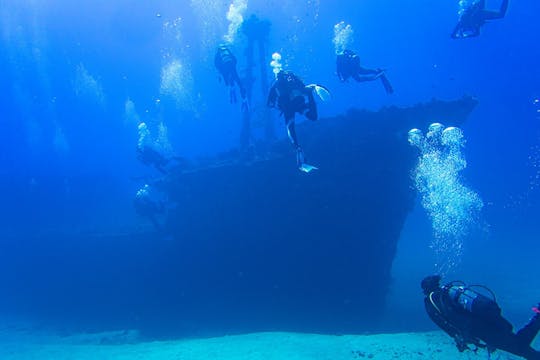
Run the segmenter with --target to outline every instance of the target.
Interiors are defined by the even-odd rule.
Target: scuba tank
[[[443,287],[451,301],[452,306],[463,311],[471,313],[479,317],[486,318],[490,318],[501,315],[501,309],[497,303],[494,293],[488,288],[482,285],[467,285],[462,282],[451,282]],[[491,296],[491,298],[475,290],[474,288],[481,288],[487,290]]]

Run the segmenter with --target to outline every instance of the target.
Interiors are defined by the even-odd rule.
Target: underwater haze
[[[450,36],[459,18],[460,1],[340,0],[161,0],[149,1],[127,0],[3,0],[0,4],[0,230],[0,327],[22,322],[39,331],[67,333],[135,330],[148,339],[215,336],[262,331],[290,331],[332,334],[417,332],[437,329],[425,313],[420,281],[427,275],[438,273],[445,279],[485,285],[494,291],[506,317],[519,328],[530,317],[530,308],[540,301],[539,261],[540,241],[540,1],[510,0],[505,18],[487,22],[478,37],[454,39]],[[295,112],[299,147],[285,121],[287,110],[267,107],[267,97],[280,71],[293,71],[308,87],[317,107],[318,120],[309,122],[309,110]],[[352,49],[365,67],[378,75],[366,82],[341,81],[336,70],[336,56]],[[230,88],[214,62],[219,44],[224,44],[237,60],[238,83]],[[486,7],[497,10],[501,2],[489,0]],[[247,24],[262,26],[256,33]]]

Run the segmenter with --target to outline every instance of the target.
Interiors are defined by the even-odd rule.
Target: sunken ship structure
[[[415,127],[425,130],[433,121],[457,126],[464,122],[477,103],[471,97],[454,101],[433,101],[407,108],[389,107],[376,112],[352,109],[344,115],[301,124],[298,128],[305,152],[320,169],[305,175],[294,166],[294,154],[288,141],[278,142],[268,157],[250,162],[224,160],[221,164],[188,170],[171,177],[165,186],[170,199],[179,205],[169,213],[167,226],[178,242],[174,258],[177,274],[174,281],[182,288],[190,289],[177,301],[196,304],[199,314],[191,313],[188,304],[182,318],[195,320],[200,317],[216,319],[216,324],[230,324],[242,329],[288,329],[304,331],[352,332],[365,330],[366,324],[373,324],[384,311],[385,298],[391,282],[391,269],[402,227],[413,205],[416,194],[411,181],[411,172],[417,163],[418,153],[407,141],[408,130]]]
[[[208,163],[188,166],[173,172],[160,182],[161,188],[176,206],[168,211],[163,235],[151,230],[107,236],[95,234],[81,235],[76,239],[69,235],[40,238],[28,236],[1,250],[3,306],[33,307],[35,313],[66,317],[78,324],[109,324],[111,328],[138,328],[151,334],[207,335],[238,332],[280,330],[339,333],[368,331],[384,312],[385,298],[391,283],[391,269],[401,231],[416,196],[411,180],[411,172],[416,164],[418,154],[407,142],[408,130],[415,127],[424,129],[434,121],[459,127],[476,106],[476,99],[465,97],[454,101],[435,100],[409,107],[389,107],[376,111],[353,109],[342,115],[299,125],[297,129],[309,161],[321,169],[308,174],[300,172],[295,166],[294,154],[287,140],[279,141],[261,157],[240,161],[238,156],[223,156]]]

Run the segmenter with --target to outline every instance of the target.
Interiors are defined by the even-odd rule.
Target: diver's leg
[[[168,173],[168,171],[164,168],[162,164],[158,163],[154,164],[155,169],[159,171],[161,173],[165,175],[169,174]]]
[[[503,17],[506,15],[506,14],[508,7],[509,0],[503,0],[501,4],[501,6],[499,12],[502,18]]]
[[[148,218],[154,227],[157,232],[162,232],[163,228],[159,221],[157,220],[156,216],[152,215],[149,215]]]
[[[534,339],[537,335],[540,330],[540,314],[537,313],[524,327],[517,332],[517,337],[524,343],[528,345],[531,344]]]
[[[242,100],[245,100],[247,95],[246,89],[237,72],[235,68],[233,74],[233,85],[235,82],[238,86],[240,90],[240,93]]]
[[[289,118],[286,118],[286,124],[288,136],[296,151],[296,154],[297,166],[301,169],[304,161],[304,157],[303,152],[298,143],[297,137],[296,135],[295,124],[294,113],[293,116]]]
[[[364,75],[375,75],[380,73],[380,70],[370,69],[364,68],[360,66],[358,69],[357,74]]]
[[[233,84],[230,88],[229,92],[230,96],[230,102],[231,104],[235,104],[237,101],[235,89]]]
[[[385,89],[386,93],[390,95],[391,93],[392,95],[394,91],[392,86],[385,74],[384,73],[380,76],[381,82],[382,84]]]
[[[352,75],[352,77],[355,81],[360,82],[367,81],[362,78],[362,76],[361,78],[359,74],[356,73]]]
[[[310,91],[307,96],[308,96],[307,112],[305,114],[306,118],[313,121],[317,120],[318,116],[317,108],[315,100],[312,91]]]
[[[356,74],[352,75],[353,79],[358,82],[364,82],[376,80],[380,75],[379,74],[375,74],[364,76],[360,76],[359,74]]]
[[[297,138],[295,127],[295,123],[294,114],[291,116],[284,115],[286,116],[286,122],[287,132],[289,139],[295,148],[295,149],[299,149],[300,147],[298,143]]]
[[[500,12],[496,11],[488,10],[482,10],[481,13],[482,18],[484,21],[489,20],[494,20],[499,19],[504,17],[504,15],[501,15]]]
[[[492,20],[504,18],[506,14],[508,6],[509,0],[503,0],[500,7],[499,11],[494,11],[484,10],[483,9],[481,13],[484,20]]]

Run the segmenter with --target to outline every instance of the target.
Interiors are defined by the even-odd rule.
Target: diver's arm
[[[223,64],[219,50],[215,53],[214,64],[216,68],[222,77],[223,77]]]
[[[427,313],[430,318],[437,326],[451,337],[458,343],[460,337],[460,333],[459,329],[452,324],[443,314],[440,309],[443,308],[443,305],[440,298],[441,294],[437,292],[433,292],[428,296],[424,299],[424,303],[425,309]]]
[[[162,166],[162,164],[157,163],[155,164],[154,165],[155,169],[159,171],[161,173],[165,175],[169,174],[168,173],[166,169]]]

